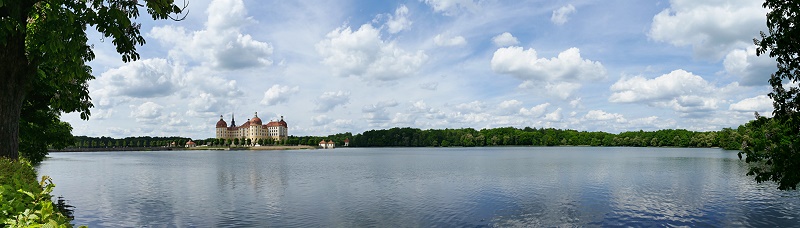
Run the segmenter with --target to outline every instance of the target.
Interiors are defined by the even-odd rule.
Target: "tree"
[[[738,156],[747,155],[745,161],[751,165],[747,174],[754,175],[757,182],[772,181],[779,183],[778,189],[784,190],[795,189],[800,182],[800,130],[800,89],[796,86],[800,78],[800,27],[800,3],[796,1],[774,0],[766,0],[762,6],[771,10],[767,15],[767,22],[768,34],[761,32],[761,40],[754,39],[757,49],[757,54],[761,55],[768,52],[770,57],[775,58],[777,62],[777,71],[771,75],[769,81],[773,89],[769,96],[773,101],[773,118],[769,120],[756,114],[756,119],[752,124],[758,129],[750,132],[749,143],[744,145]],[[751,134],[755,132],[764,134]]]
[[[149,0],[143,3],[135,0],[104,1],[100,0],[75,1],[71,0],[18,0],[12,1],[0,0],[0,64],[0,130],[0,157],[15,159],[19,158],[21,138],[21,130],[42,129],[37,126],[21,129],[20,125],[28,124],[32,120],[20,118],[25,106],[29,112],[44,112],[49,114],[43,124],[51,123],[60,124],[58,118],[62,112],[81,112],[81,119],[88,119],[92,105],[88,96],[87,81],[93,79],[90,67],[85,64],[95,58],[91,45],[87,45],[86,27],[93,27],[105,37],[109,37],[125,62],[140,59],[135,47],[146,43],[139,30],[141,26],[132,20],[138,18],[140,7],[145,8],[153,19],[168,19],[172,13],[179,14],[185,9],[173,4],[173,0]],[[33,92],[40,89],[40,85],[45,85],[45,91]],[[41,103],[45,103],[50,107],[42,107]]]

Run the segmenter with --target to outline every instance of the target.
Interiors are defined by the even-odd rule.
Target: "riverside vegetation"
[[[757,140],[764,130],[761,126],[772,120],[758,115],[757,119],[733,129],[725,128],[719,131],[698,132],[680,129],[668,129],[653,131],[632,131],[616,134],[604,132],[593,132],[547,128],[521,128],[507,127],[476,130],[472,128],[452,129],[431,129],[425,130],[414,128],[395,128],[380,130],[370,130],[359,134],[343,133],[324,136],[290,136],[284,142],[264,141],[253,142],[248,139],[219,139],[213,138],[192,140],[199,145],[220,146],[261,144],[259,145],[301,145],[316,146],[322,140],[332,140],[339,146],[344,145],[344,141],[349,139],[349,147],[453,147],[512,146],[612,146],[635,147],[695,147],[700,148],[719,147],[730,150],[739,150],[745,141],[750,141],[751,145],[759,144]],[[121,138],[76,136],[69,148],[152,147],[168,146],[173,142],[180,146],[192,139],[181,137],[133,137]]]
[[[23,161],[15,161],[3,158],[0,158],[0,224],[7,227],[73,227],[70,223],[71,219],[71,211],[63,204],[53,204],[50,194],[55,186],[49,177],[43,176],[41,180],[37,182],[37,175],[30,163]]]

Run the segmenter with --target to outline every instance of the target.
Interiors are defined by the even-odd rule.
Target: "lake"
[[[328,227],[535,226],[712,226],[783,227],[800,225],[800,191],[778,191],[773,183],[755,183],[750,176],[745,176],[747,165],[738,159],[736,152],[717,149],[560,147],[492,147],[488,148],[339,148],[331,150],[263,151],[184,151],[53,153],[38,167],[39,175],[51,175],[56,185],[53,196],[63,196],[75,209],[75,224],[93,227],[210,227]]]

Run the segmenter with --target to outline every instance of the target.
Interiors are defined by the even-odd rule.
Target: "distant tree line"
[[[103,136],[99,137],[79,136],[74,136],[73,143],[65,148],[105,148],[128,147],[170,147],[174,141],[176,147],[184,147],[187,142],[191,140],[195,142],[197,146],[203,145],[212,146],[233,146],[262,145],[300,145],[296,140],[288,140],[294,142],[291,144],[280,141],[276,141],[270,138],[264,139],[253,140],[246,138],[222,139],[217,138],[195,139],[174,136],[170,137],[158,137],[142,136],[138,137],[114,138]]]
[[[653,131],[630,131],[617,134],[602,132],[594,132],[548,128],[522,128],[506,127],[476,130],[472,128],[450,129],[433,129],[423,130],[415,128],[396,128],[377,130],[371,130],[355,135],[349,132],[325,136],[289,136],[287,140],[277,141],[270,139],[261,139],[254,141],[246,138],[226,139],[211,138],[193,140],[197,145],[220,146],[273,145],[302,145],[317,146],[322,141],[333,141],[339,147],[344,145],[345,140],[349,140],[349,147],[472,147],[495,146],[610,146],[633,147],[694,147],[701,148],[718,147],[731,150],[739,150],[743,142],[757,136],[760,132],[754,132],[754,120],[735,129],[725,128],[719,131],[698,132],[681,129],[668,129]],[[73,148],[143,147],[157,147],[168,146],[173,142],[182,147],[191,139],[182,137],[130,137],[118,139],[107,137],[76,136]]]
[[[133,137],[129,137],[117,139],[103,136],[101,137],[75,136],[73,145],[66,147],[69,148],[106,148],[129,147],[169,147],[174,141],[176,146],[182,147],[191,139],[189,138],[173,136],[171,137],[153,137],[147,136]],[[199,145],[204,142],[201,140],[194,141]]]
[[[612,146],[635,147],[720,147],[725,149],[736,150],[740,149],[744,134],[748,129],[743,125],[736,129],[726,128],[719,131],[698,132],[680,129],[675,130],[669,129],[654,131],[632,131],[616,134],[604,132],[593,132],[547,128],[521,128],[507,127],[476,130],[471,128],[453,129],[433,129],[423,130],[415,128],[395,128],[380,130],[370,130],[360,134],[353,135],[349,133],[333,135],[326,137],[290,137],[289,143],[311,145],[317,145],[322,139],[335,141],[337,146],[342,146],[345,139],[350,139],[350,147],[454,147],[513,146]]]

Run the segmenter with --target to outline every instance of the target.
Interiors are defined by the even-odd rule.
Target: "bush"
[[[70,223],[71,219],[59,212],[51,200],[50,194],[55,186],[50,178],[46,176],[42,177],[41,181],[37,182],[37,176],[33,168],[29,163],[22,161],[14,161],[0,157],[0,224],[9,227],[73,227]]]

